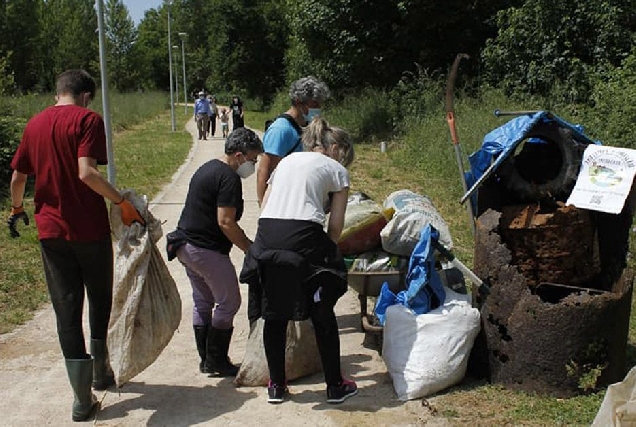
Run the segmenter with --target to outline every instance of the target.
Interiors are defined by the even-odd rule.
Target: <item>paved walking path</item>
[[[192,306],[191,289],[183,267],[176,261],[166,263],[177,284],[183,301],[182,321],[172,340],[154,364],[120,388],[96,393],[102,404],[95,420],[87,422],[105,426],[267,425],[272,424],[287,426],[304,424],[308,426],[371,425],[422,425],[420,402],[403,403],[396,400],[390,378],[377,351],[362,345],[366,338],[359,328],[359,303],[355,292],[349,291],[336,305],[341,337],[343,372],[357,381],[361,392],[341,405],[332,406],[325,403],[326,396],[322,373],[294,382],[290,385],[291,399],[280,405],[266,403],[266,389],[261,387],[236,387],[230,379],[211,378],[198,372],[198,359],[191,324]],[[0,336],[0,424],[8,426],[78,425],[70,420],[72,396],[56,334],[54,313],[50,305],[37,312],[33,320],[11,333]],[[195,123],[191,119],[185,127],[193,136],[193,147],[188,158],[162,193],[151,202],[151,213],[164,222],[164,234],[174,229],[182,209],[191,176],[204,161],[222,156],[224,141],[220,136],[198,142]],[[229,355],[236,364],[242,360],[248,333],[246,311],[247,285],[241,285],[243,304],[235,320],[235,329]],[[245,212],[240,224],[252,239],[255,235],[259,210],[256,199],[255,175],[244,181]],[[233,250],[231,256],[238,271],[244,258],[240,251]],[[165,242],[162,238],[158,245],[165,258]],[[220,123],[217,127],[217,135],[221,134]]]

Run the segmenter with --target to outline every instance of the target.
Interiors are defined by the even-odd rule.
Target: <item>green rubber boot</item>
[[[66,367],[70,383],[74,393],[74,401],[72,409],[72,421],[84,421],[88,419],[97,407],[97,397],[92,393],[91,388],[93,373],[93,359],[65,359]]]
[[[92,385],[95,390],[104,390],[111,386],[115,385],[114,374],[109,361],[109,355],[106,340],[102,339],[91,339],[90,344],[90,350],[94,361],[93,366],[93,380]]]

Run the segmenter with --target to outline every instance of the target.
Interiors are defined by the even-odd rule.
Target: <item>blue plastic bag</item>
[[[396,294],[390,290],[387,283],[383,284],[375,309],[375,313],[382,325],[384,325],[386,309],[391,305],[398,304],[404,305],[415,314],[425,314],[445,301],[446,294],[440,278],[435,268],[435,257],[431,239],[439,239],[439,232],[429,224],[421,232],[420,238],[411,255],[406,279],[407,289]]]

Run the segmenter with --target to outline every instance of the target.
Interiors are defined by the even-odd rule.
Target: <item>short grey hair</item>
[[[250,151],[256,151],[259,153],[263,153],[263,147],[262,142],[256,133],[250,129],[244,127],[240,127],[232,131],[228,136],[225,142],[225,154],[231,154],[239,152],[246,154]]]
[[[321,104],[326,100],[330,98],[330,92],[328,86],[323,82],[313,76],[307,76],[294,81],[291,85],[289,93],[290,98],[293,106],[297,103],[306,103],[310,101],[315,101]]]

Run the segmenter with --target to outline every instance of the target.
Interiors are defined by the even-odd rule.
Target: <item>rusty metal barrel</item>
[[[505,206],[501,212],[489,209],[477,219],[474,269],[479,276],[490,281],[491,292],[485,301],[481,301],[482,333],[474,348],[471,370],[508,387],[566,397],[595,390],[622,379],[626,371],[626,349],[633,281],[633,271],[622,267],[616,275],[603,271],[598,242],[598,217],[574,208],[557,206],[551,211],[543,212],[534,204],[523,206]],[[618,253],[624,248],[606,243],[602,248],[610,248]]]

